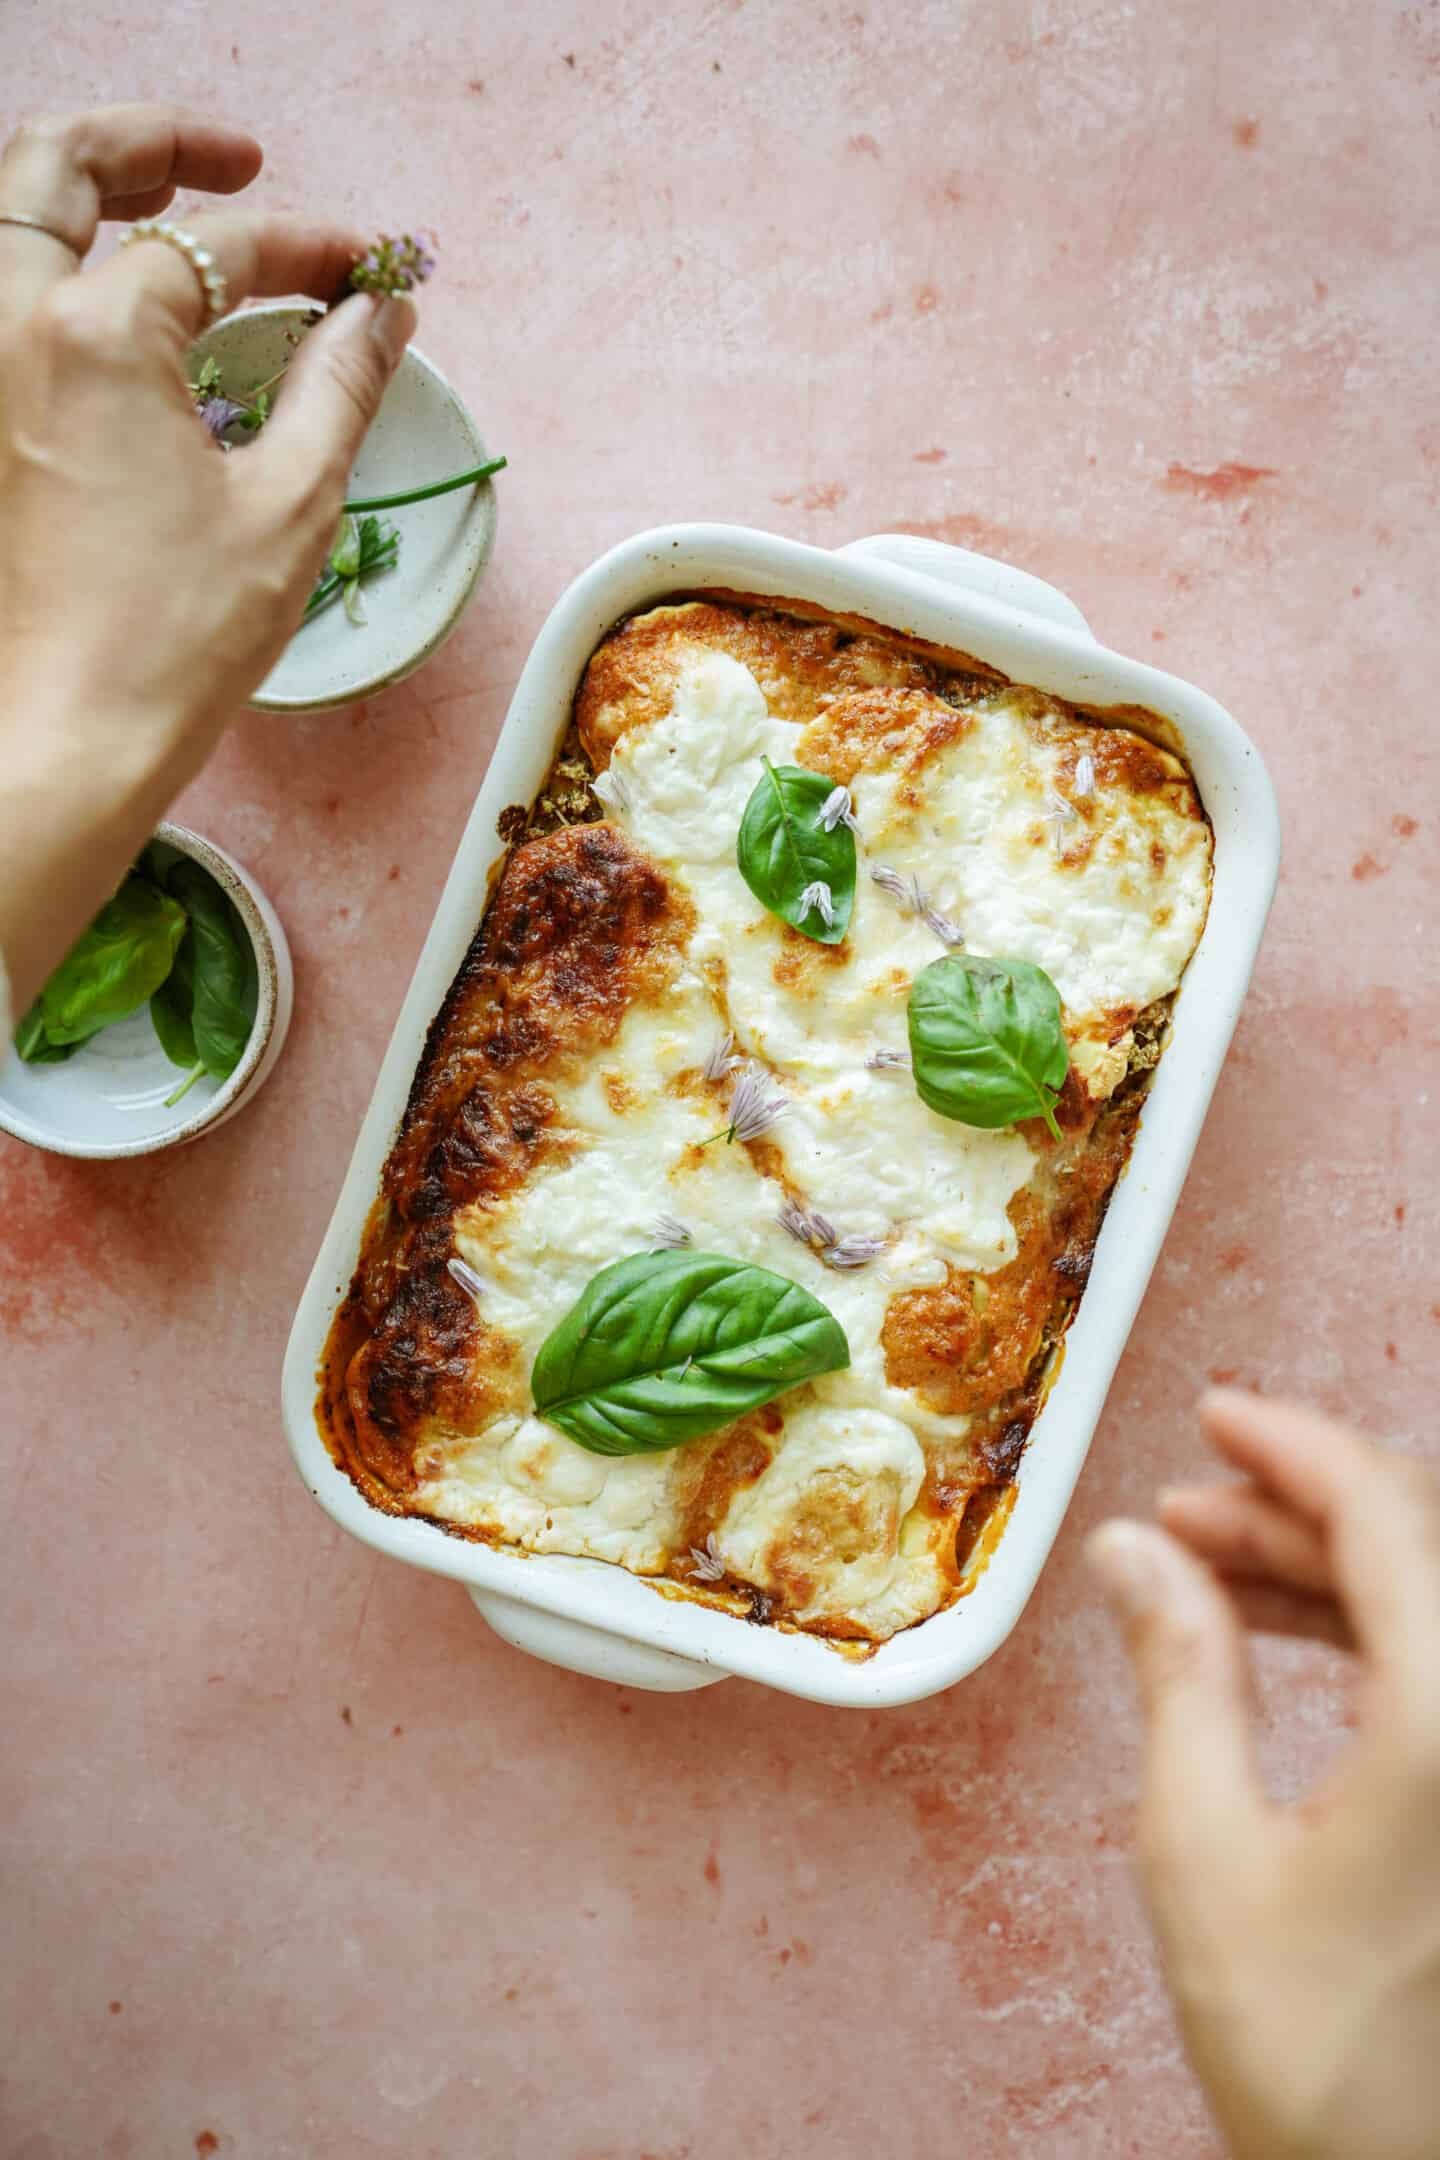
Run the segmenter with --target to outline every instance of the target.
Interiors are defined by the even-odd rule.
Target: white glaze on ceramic
[[[59,1154],[92,1159],[114,1159],[146,1154],[186,1143],[225,1122],[254,1097],[272,1071],[284,1045],[293,1007],[293,967],[285,933],[271,904],[251,874],[221,847],[184,827],[163,822],[154,837],[198,862],[221,886],[235,906],[250,938],[257,969],[257,1015],[241,1062],[224,1083],[203,1076],[172,1109],[164,1104],[183,1076],[161,1050],[147,1008],[97,1035],[64,1064],[26,1065],[11,1048],[0,1064],[0,1127],[33,1146]]]
[[[871,1708],[917,1700],[953,1684],[999,1648],[1019,1617],[1054,1541],[1185,1176],[1250,976],[1279,866],[1274,794],[1258,754],[1233,719],[1200,690],[1097,645],[1071,602],[1023,572],[910,536],[880,536],[834,554],[742,528],[688,525],[642,533],[592,565],[557,603],[533,648],[409,987],[332,1221],[295,1318],[284,1373],[284,1415],[293,1454],[309,1488],[338,1523],[381,1552],[462,1581],[507,1639],[543,1657],[626,1685],[675,1687],[687,1677],[653,1653],[692,1661],[692,1686],[729,1671],[817,1701]],[[351,1277],[363,1227],[428,1028],[483,913],[491,870],[504,852],[495,824],[504,807],[532,799],[567,725],[574,688],[593,647],[617,618],[672,594],[712,586],[798,599],[875,620],[984,658],[1016,679],[1093,708],[1137,703],[1176,726],[1216,833],[1215,881],[1209,919],[1177,1000],[1172,1040],[1156,1075],[1127,1174],[1118,1185],[1097,1249],[1088,1291],[1067,1339],[1067,1357],[1022,1461],[1016,1505],[994,1560],[970,1596],[855,1663],[814,1638],[771,1631],[656,1592],[641,1580],[603,1562],[524,1555],[458,1540],[428,1521],[391,1518],[371,1508],[328,1456],[314,1423],[314,1375],[333,1312]]]
[[[386,513],[402,535],[397,567],[368,579],[362,588],[368,621],[361,628],[351,624],[338,602],[302,627],[250,702],[259,710],[302,711],[341,705],[365,697],[409,675],[449,637],[472,597],[493,545],[497,511],[495,485],[488,483]],[[401,361],[352,470],[350,499],[401,492],[486,461],[489,454],[468,411],[440,371],[411,346]],[[307,318],[306,309],[266,304],[223,319],[192,350],[188,364],[192,377],[207,355],[218,359],[226,392],[241,399],[276,373],[290,352],[285,333],[299,333]],[[228,454],[249,455],[249,445]]]

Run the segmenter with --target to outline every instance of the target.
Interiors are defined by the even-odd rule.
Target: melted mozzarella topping
[[[1021,1134],[973,1130],[928,1111],[904,1069],[867,1070],[871,1052],[904,1049],[909,981],[945,949],[933,928],[867,875],[878,864],[915,878],[976,951],[1035,961],[1057,981],[1081,1072],[1102,1068],[1112,1009],[1144,1006],[1174,988],[1202,925],[1208,897],[1209,829],[1162,798],[1111,790],[1088,861],[1064,864],[1065,831],[1052,832],[1058,754],[1027,728],[1017,699],[997,696],[915,776],[861,776],[855,789],[862,861],[854,917],[844,946],[794,957],[795,942],[749,892],[736,866],[736,834],[763,761],[794,764],[799,727],[772,717],[753,675],[729,655],[698,645],[681,669],[670,712],[620,738],[605,791],[618,822],[695,904],[697,923],[684,967],[660,1005],[632,1008],[613,1047],[579,1080],[555,1089],[565,1153],[505,1200],[457,1216],[455,1249],[482,1277],[486,1320],[512,1338],[525,1365],[600,1268],[652,1244],[662,1214],[687,1226],[694,1246],[758,1264],[799,1281],[834,1312],[850,1342],[851,1364],[780,1399],[783,1423],[769,1468],[734,1496],[716,1537],[727,1569],[762,1588],[783,1589],[797,1618],[849,1622],[881,1637],[934,1611],[948,1593],[940,1546],[910,1515],[924,1474],[923,1441],[963,1438],[966,1420],[939,1416],[887,1381],[880,1329],[897,1289],[943,1282],[948,1264],[979,1273],[1001,1267],[1016,1251],[1008,1207],[1035,1167]],[[657,1573],[675,1558],[684,1480],[673,1454],[596,1457],[535,1417],[506,1417],[449,1453],[416,1499],[444,1518],[489,1526],[529,1548],[587,1554]],[[701,1078],[706,1059],[730,1031],[743,1051],[763,1061],[788,1110],[767,1136],[784,1178],[766,1174],[743,1144],[696,1145],[724,1127],[728,1085]],[[780,1224],[788,1188],[844,1236],[884,1238],[881,1255],[853,1271],[832,1267]],[[1150,854],[1157,839],[1167,851],[1163,886]]]

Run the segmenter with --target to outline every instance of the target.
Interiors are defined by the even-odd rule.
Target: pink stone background
[[[0,64],[16,108],[170,93],[250,121],[270,147],[260,201],[440,227],[445,273],[425,297],[423,339],[509,457],[495,562],[459,635],[415,682],[341,718],[244,719],[180,811],[253,865],[285,916],[298,960],[297,1020],[277,1079],[244,1117],[187,1153],[132,1165],[73,1165],[0,1144],[0,1299],[9,1490],[0,1585],[7,1939],[0,1965],[0,2147],[7,2160],[523,2156],[523,2160],[801,2160],[862,2151],[1197,2160],[1218,2150],[1174,2036],[1127,1865],[1137,1731],[1122,1658],[1081,1567],[1082,1533],[1197,1464],[1190,1398],[1210,1374],[1306,1393],[1434,1452],[1436,926],[1437,118],[1440,9],[1190,0],[1136,10],[1076,0],[637,5],[403,6],[85,9],[13,0],[0,21]],[[529,641],[563,583],[612,540],[687,515],[746,521],[825,544],[896,527],[980,546],[1059,582],[1109,641],[1195,678],[1235,709],[1265,751],[1282,797],[1288,865],[1253,994],[1181,1209],[1050,1572],[1010,1646],[948,1698],[872,1717],[825,1712],[733,1682],[692,1699],[635,1696],[531,1663],[487,1635],[459,1588],[383,1563],[328,1524],[292,1474],[276,1413],[281,1348],[397,1003]],[[1321,1654],[1271,1646],[1261,1655],[1268,1759],[1278,1790],[1297,1790],[1328,1756],[1345,1714],[1337,1669]]]

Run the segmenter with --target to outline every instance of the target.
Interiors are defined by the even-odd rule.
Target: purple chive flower
[[[671,1214],[661,1213],[651,1227],[649,1252],[680,1249],[692,1243],[692,1234],[688,1227]]]
[[[922,911],[922,919],[941,942],[953,948],[963,948],[966,941],[958,925],[933,906],[927,905]]]
[[[812,1242],[813,1234],[810,1219],[807,1213],[794,1202],[787,1199],[777,1219],[781,1227],[798,1242],[808,1245]]]
[[[226,431],[247,409],[244,405],[236,402],[221,394],[210,394],[198,401],[196,409],[201,422],[216,441],[220,441]]]
[[[460,1288],[478,1304],[483,1297],[485,1287],[482,1279],[474,1269],[461,1257],[453,1255],[446,1262],[447,1272]]]
[[[788,1198],[777,1219],[780,1226],[799,1242],[808,1246],[832,1247],[839,1241],[839,1233],[827,1217],[817,1210],[807,1211]]]
[[[702,1076],[708,1081],[721,1081],[744,1060],[734,1053],[735,1038],[733,1032],[727,1032],[723,1038],[711,1049],[701,1068]]]
[[[1066,826],[1079,820],[1079,815],[1072,803],[1052,789],[1046,794],[1046,808],[1040,822],[1049,829],[1053,844],[1059,848],[1063,843]]]
[[[696,1579],[707,1582],[720,1581],[727,1572],[715,1534],[712,1530],[707,1534],[703,1548],[693,1546],[689,1548],[690,1571]]]
[[[871,869],[871,876],[874,883],[892,896],[905,912],[919,917],[944,944],[951,947],[964,947],[965,939],[958,925],[932,905],[930,897],[913,873],[907,878],[887,866],[880,865]]]
[[[871,869],[871,880],[895,899],[905,912],[920,915],[928,904],[928,898],[914,873],[908,879],[888,866],[878,865]]]
[[[819,820],[822,827],[826,832],[833,831],[836,825],[842,822],[853,832],[858,834],[860,828],[854,812],[853,800],[850,789],[843,785],[837,785],[826,798],[820,809]]]
[[[349,281],[352,289],[390,295],[408,292],[432,275],[436,267],[434,235],[405,233],[396,238],[382,233],[351,270]]]
[[[728,1127],[712,1138],[724,1138],[728,1144],[737,1140],[747,1142],[763,1136],[787,1110],[790,1105],[784,1096],[767,1094],[769,1076],[763,1067],[751,1062],[736,1075],[733,1086]]]
[[[825,928],[832,928],[837,918],[831,888],[828,882],[818,879],[803,888],[800,898],[800,908],[802,919],[813,911],[819,913]]]
[[[885,1250],[885,1238],[878,1236],[855,1233],[829,1244],[820,1255],[825,1265],[835,1269],[853,1269],[868,1264]]]

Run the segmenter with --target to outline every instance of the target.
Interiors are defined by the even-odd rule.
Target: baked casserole
[[[655,607],[615,627],[588,662],[565,745],[537,802],[506,812],[510,848],[482,922],[431,1030],[320,1375],[318,1420],[330,1451],[374,1506],[501,1545],[606,1560],[678,1594],[863,1650],[963,1596],[1002,1531],[1021,1457],[1057,1362],[1210,899],[1212,835],[1191,777],[1149,714],[1085,712],[964,657],[817,610],[714,595]],[[596,1283],[665,1290],[710,1268],[791,1299],[782,1316],[822,1314],[829,1348],[740,1414],[665,1430],[654,1392],[602,1425],[551,1382],[559,1334],[569,1363],[604,1336]],[[1026,1115],[973,1109],[928,1032],[921,993],[1033,994],[1054,1001],[1050,1073]],[[771,789],[777,849],[798,817],[802,850],[849,848],[846,890],[820,877],[777,902],[744,839]],[[663,1366],[663,1402],[724,1401],[720,1357],[702,1347]]]

